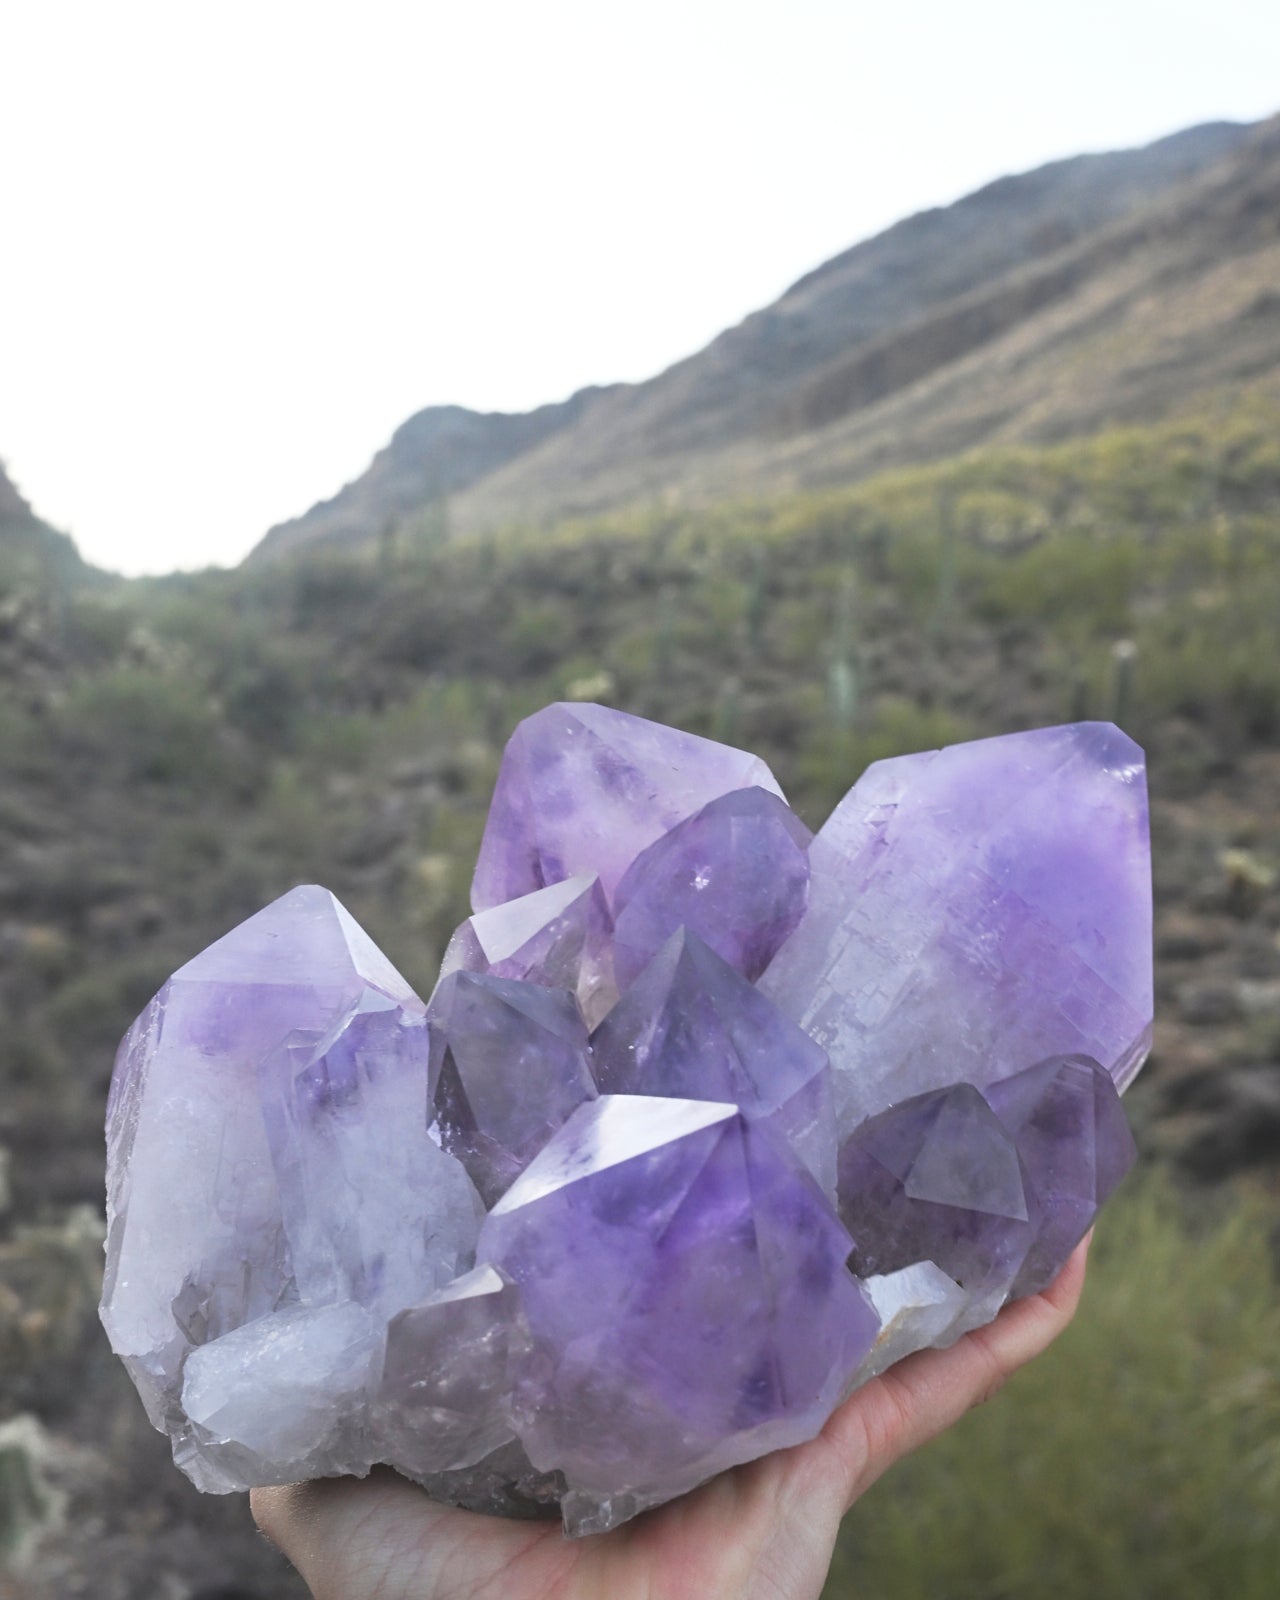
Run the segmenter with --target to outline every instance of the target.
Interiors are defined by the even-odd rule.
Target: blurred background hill
[[[1153,1173],[1107,1220],[1090,1309],[1059,1355],[956,1438],[983,1471],[959,1471],[949,1443],[883,1486],[875,1515],[852,1516],[829,1594],[987,1596],[1274,1595],[1280,1486],[1280,1303],[1273,1278],[1280,1193],[1280,125],[1199,127],[1139,151],[1079,158],[996,183],[949,208],[917,216],[816,269],[774,304],[648,383],[595,390],[520,416],[435,407],[407,421],[362,479],[266,538],[239,570],[127,581],[91,569],[0,472],[0,1535],[2,1600],[242,1593],[262,1598],[300,1593],[249,1530],[242,1504],[197,1497],[176,1474],[97,1330],[103,1108],[115,1042],[171,969],[293,883],[320,880],[340,896],[421,993],[466,905],[470,872],[503,742],[518,719],[553,698],[597,699],[759,751],[815,827],[869,760],[946,742],[1086,716],[1119,720],[1149,751],[1156,870],[1158,995],[1155,1053],[1127,1102]],[[937,1506],[939,1541],[918,1538],[920,1506]],[[1068,1385],[1093,1401],[1061,1406]]]
[[[1280,121],[1252,128],[1223,123],[1189,129],[1143,149],[1078,157],[998,181],[946,208],[914,216],[810,272],[776,302],[649,382],[581,393],[565,404],[521,416],[482,416],[447,407],[424,411],[404,425],[366,474],[329,501],[266,534],[254,560],[370,537],[390,525],[428,521],[447,496],[450,528],[462,534],[604,511],[645,499],[694,507],[734,494],[813,487],[990,443],[1043,442],[1115,424],[1162,417],[1227,384],[1280,393],[1280,309],[1273,299],[1280,263]]]

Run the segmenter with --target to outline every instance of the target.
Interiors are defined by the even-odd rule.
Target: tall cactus
[[[751,570],[746,582],[743,609],[747,645],[753,655],[758,655],[764,644],[764,634],[768,608],[767,579],[767,553],[763,545],[755,548]]]
[[[937,513],[939,540],[939,554],[936,586],[933,610],[930,620],[930,631],[936,633],[946,624],[954,611],[958,589],[959,551],[959,536],[951,491],[944,489],[939,491],[937,499]]]
[[[831,721],[840,731],[849,731],[855,724],[858,706],[858,676],[856,664],[856,639],[855,626],[856,582],[854,570],[849,567],[837,590],[834,623],[830,641],[828,671],[828,702]]]
[[[1109,713],[1109,719],[1122,728],[1126,726],[1132,707],[1133,688],[1138,650],[1137,644],[1127,638],[1115,642],[1112,648],[1112,674]]]

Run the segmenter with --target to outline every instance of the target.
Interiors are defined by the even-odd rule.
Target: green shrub
[[[1280,1370],[1280,1299],[1267,1232],[1275,1216],[1260,1200],[1244,1198],[1214,1221],[1191,1223],[1170,1184],[1151,1180],[1123,1194],[1099,1226],[1084,1303],[1074,1325],[1052,1350],[1014,1379],[1000,1397],[898,1467],[862,1500],[846,1520],[825,1600],[1081,1600],[1132,1600],[1139,1595],[1184,1600],[1222,1595],[1237,1600],[1273,1600],[1280,1563]]]
[[[808,802],[805,809],[811,818],[823,819],[870,764],[898,755],[936,749],[971,737],[972,730],[963,720],[943,710],[922,708],[904,699],[889,696],[879,703],[866,727],[847,729],[829,726],[819,732],[802,751],[794,775],[796,786]]]
[[[226,777],[229,767],[222,722],[214,705],[198,684],[181,674],[123,663],[103,673],[78,679],[57,711],[56,726],[68,753],[90,765],[105,763],[122,769],[127,780],[158,784],[204,783]]]

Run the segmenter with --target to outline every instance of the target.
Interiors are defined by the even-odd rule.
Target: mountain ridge
[[[900,404],[902,397],[1040,320],[1046,331],[1060,302],[1087,291],[1099,270],[1121,274],[1123,250],[1112,235],[1216,178],[1269,126],[1218,122],[1180,131],[1141,149],[1075,156],[993,182],[951,204],[905,218],[804,274],[778,300],[716,336],[704,349],[640,383],[581,391],[563,403],[518,415],[460,413],[460,408],[432,408],[407,422],[367,471],[329,501],[272,530],[249,558],[252,562],[325,545],[359,542],[420,516],[430,503],[448,501],[448,531],[469,534],[521,521],[536,525],[652,500],[694,503],[736,492],[760,493],[853,475],[983,441],[990,429],[953,402],[915,438],[905,432],[853,446],[839,434],[851,415]],[[461,450],[441,420],[447,415],[467,433]],[[453,451],[453,471],[446,485],[440,468]],[[1100,248],[1104,265],[1088,265]]]
[[[71,537],[48,524],[35,512],[0,461],[0,601],[11,591],[52,590],[62,586],[96,582],[104,576],[84,561]]]
[[[478,412],[456,405],[426,407],[401,424],[364,474],[299,518],[272,527],[251,554],[251,558],[278,558],[304,546],[337,544],[379,533],[408,516],[437,504],[572,422],[598,396],[610,391],[597,385],[578,391],[563,402],[547,404],[527,413]]]
[[[32,509],[7,473],[4,462],[0,459],[0,524],[15,522],[36,520]]]

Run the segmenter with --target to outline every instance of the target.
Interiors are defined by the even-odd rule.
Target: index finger
[[[1041,1353],[1066,1329],[1076,1312],[1083,1288],[1090,1234],[1081,1241],[1052,1285],[1047,1290],[1006,1306],[992,1323],[966,1335],[949,1349],[928,1350],[909,1356],[855,1392],[833,1415],[822,1432],[843,1466],[846,1505],[851,1504],[894,1462],[947,1429],[975,1405],[991,1398],[1011,1374]]]

